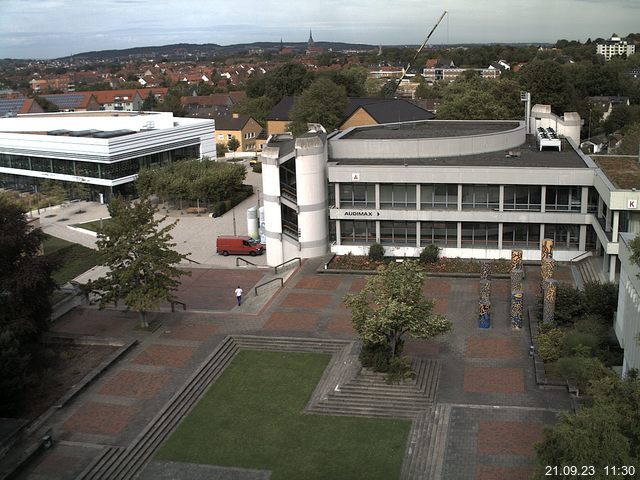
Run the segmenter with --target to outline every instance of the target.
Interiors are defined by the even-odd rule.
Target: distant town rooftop
[[[591,157],[617,189],[640,189],[640,164],[637,156],[605,156],[591,155]]]

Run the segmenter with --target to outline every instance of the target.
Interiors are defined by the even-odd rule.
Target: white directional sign
[[[352,181],[360,181],[360,174],[358,173],[352,173]]]

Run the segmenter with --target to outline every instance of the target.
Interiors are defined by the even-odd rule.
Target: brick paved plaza
[[[61,480],[73,478],[97,457],[104,445],[127,447],[226,336],[235,333],[280,337],[302,337],[346,340],[355,339],[348,311],[342,303],[343,296],[363,288],[367,276],[315,274],[319,260],[304,263],[255,315],[234,308],[233,288],[239,284],[250,297],[252,288],[264,278],[265,270],[231,269],[193,269],[178,295],[189,306],[187,311],[153,313],[150,319],[161,324],[152,332],[136,330],[138,319],[134,313],[117,310],[98,310],[93,306],[76,308],[52,326],[55,332],[138,340],[138,344],[75,400],[50,418],[56,446],[35,459],[20,478]],[[435,399],[436,404],[449,406],[451,413],[445,428],[441,478],[448,480],[491,480],[528,478],[533,468],[533,445],[541,439],[543,426],[554,423],[558,411],[571,407],[566,391],[539,389],[535,384],[532,360],[528,356],[528,330],[512,331],[508,319],[509,279],[495,279],[492,284],[493,325],[485,331],[477,327],[478,278],[457,278],[435,277],[427,280],[423,292],[435,301],[435,312],[445,314],[455,325],[452,334],[428,341],[407,339],[405,350],[410,356],[439,361],[442,367]],[[532,304],[539,280],[535,269],[527,268],[526,288],[528,305]],[[568,269],[560,267],[558,278],[570,282]]]

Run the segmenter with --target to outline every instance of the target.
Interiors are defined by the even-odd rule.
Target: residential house
[[[227,144],[232,138],[236,138],[239,142],[240,146],[237,151],[242,152],[248,152],[257,151],[256,140],[262,131],[262,127],[256,120],[249,116],[235,113],[229,115],[215,117],[216,143]]]
[[[0,118],[5,117],[12,117],[20,114],[37,113],[41,113],[44,111],[36,101],[32,98],[19,97],[21,98],[6,98],[0,99]]]
[[[90,92],[75,92],[73,93],[44,95],[39,96],[56,105],[59,111],[64,112],[68,112],[95,111],[100,110],[100,105],[93,94]]]
[[[187,96],[181,97],[181,103],[187,116],[205,118],[214,118],[212,117],[231,115],[234,106],[242,99],[247,97],[245,92],[231,92],[227,93],[214,94],[206,96]]]
[[[435,115],[412,102],[405,99],[373,98],[349,98],[349,102],[345,108],[343,119],[338,129],[343,130],[355,126],[374,125],[384,123],[434,119]],[[282,99],[272,110],[266,118],[268,135],[283,133],[287,131],[290,120],[289,114],[294,102],[294,97],[289,96]]]
[[[628,97],[618,96],[595,96],[588,99],[590,104],[595,107],[602,112],[601,120],[606,120],[612,112],[616,106],[629,106],[630,102]]]

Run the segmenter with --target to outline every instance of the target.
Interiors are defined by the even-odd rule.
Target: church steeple
[[[310,33],[308,42],[308,46],[310,47],[314,46],[314,41],[312,35],[312,31],[310,28]]]

